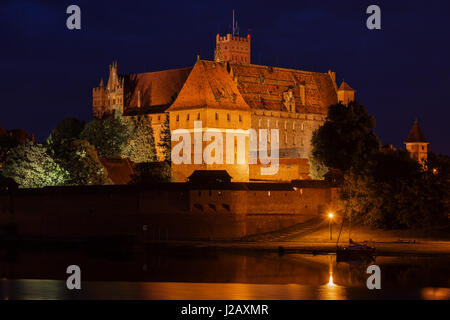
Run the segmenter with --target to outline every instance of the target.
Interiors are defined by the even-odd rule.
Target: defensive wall
[[[239,239],[248,235],[273,231],[325,215],[330,210],[335,210],[339,188],[325,181],[304,180],[287,183],[214,183],[210,184],[178,183],[164,183],[135,186],[127,185],[64,187],[48,187],[40,189],[18,189],[10,191],[0,191],[0,236],[7,234],[23,237],[77,240],[117,236],[131,237],[136,241],[169,240],[228,239]]]

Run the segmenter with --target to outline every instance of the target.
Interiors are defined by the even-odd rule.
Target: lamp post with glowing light
[[[332,224],[331,224],[333,216],[333,213],[329,213],[328,215],[329,219],[329,224],[330,236],[330,240],[332,240]]]

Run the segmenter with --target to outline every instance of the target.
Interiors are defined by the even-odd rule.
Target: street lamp
[[[330,236],[330,240],[332,240],[332,224],[331,224],[333,216],[334,216],[333,213],[329,213],[328,215],[329,219],[329,224]]]

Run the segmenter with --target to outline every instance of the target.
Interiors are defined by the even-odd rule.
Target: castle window
[[[259,119],[258,122],[258,127],[260,128],[262,123],[262,119]]]
[[[200,120],[200,113],[198,113],[197,116],[197,120]]]
[[[158,116],[158,121],[162,120],[161,119],[161,116]]]
[[[284,124],[284,129],[287,130],[287,121],[285,121]]]
[[[239,121],[242,122],[242,117],[243,116],[239,115]]]
[[[301,131],[304,131],[304,123],[301,123]]]
[[[230,121],[230,114],[227,114],[227,120]]]
[[[177,123],[179,120],[179,115],[177,113],[176,118]]]
[[[188,122],[189,120],[189,114],[187,114],[186,119]]]
[[[285,139],[285,143],[287,146],[288,142],[288,138],[287,134],[284,135]]]
[[[269,190],[268,192],[268,196],[270,197],[271,196],[271,192]]]
[[[219,116],[218,113],[215,113],[215,120],[219,120]]]

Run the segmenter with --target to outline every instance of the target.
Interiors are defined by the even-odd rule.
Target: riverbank
[[[330,240],[330,230],[327,224],[321,223],[314,227],[305,229],[300,229],[295,232],[291,231],[270,233],[256,237],[252,240],[234,241],[187,241],[153,242],[146,245],[151,246],[156,246],[208,248],[237,251],[262,251],[286,253],[296,253],[325,254],[334,253],[336,249],[336,242],[341,226],[332,226],[332,240]],[[342,228],[339,245],[346,245],[349,238],[358,243],[366,242],[375,247],[377,255],[408,255],[433,256],[450,255],[450,241],[446,227],[439,230],[391,230],[387,231],[371,229],[364,226],[355,226],[349,231],[347,227]]]

